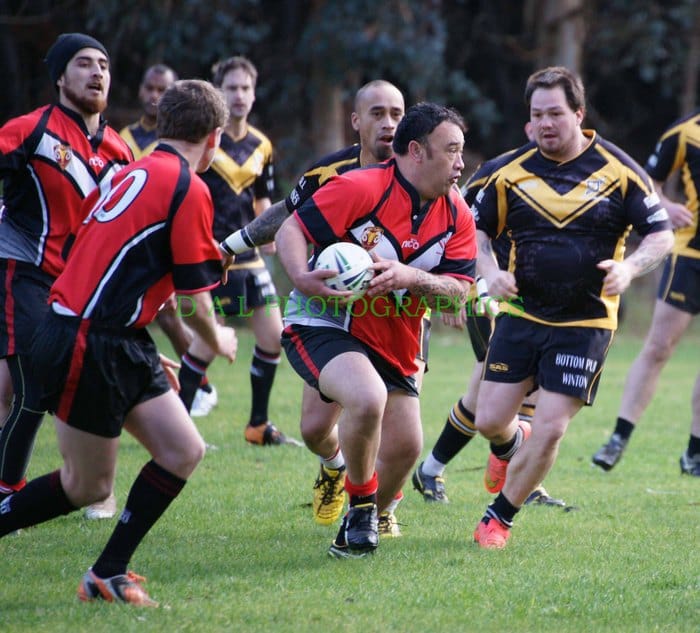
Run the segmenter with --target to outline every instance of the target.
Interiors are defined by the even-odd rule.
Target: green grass
[[[595,406],[582,411],[572,423],[556,463],[546,482],[551,493],[564,498],[575,509],[527,508],[519,514],[508,549],[498,552],[478,550],[470,536],[490,497],[480,483],[488,445],[477,438],[447,469],[450,506],[430,507],[407,484],[398,515],[405,537],[384,542],[371,560],[337,561],[325,556],[335,529],[317,526],[310,517],[310,489],[318,464],[307,450],[290,447],[260,449],[245,444],[242,433],[249,406],[248,366],[252,342],[249,331],[241,327],[239,361],[230,367],[218,359],[209,372],[220,393],[220,406],[199,424],[206,441],[215,445],[173,506],[137,551],[132,568],[149,577],[148,590],[165,608],[147,611],[104,604],[81,604],[74,596],[79,577],[98,555],[112,528],[112,522],[87,522],[77,513],[3,539],[0,545],[0,632],[117,631],[367,632],[558,631],[562,632],[647,631],[689,632],[698,630],[700,583],[698,544],[700,480],[679,475],[678,458],[688,441],[691,391],[697,368],[700,333],[695,325],[662,375],[660,387],[621,465],[607,475],[589,466],[590,457],[612,429],[626,371],[639,348],[648,316],[646,302],[629,317],[613,345]],[[465,336],[437,327],[431,345],[431,361],[422,398],[426,453],[433,445],[450,407],[461,393],[474,360]],[[275,422],[291,435],[297,431],[301,382],[284,361],[279,370],[272,410]],[[123,437],[116,488],[121,502],[147,456],[129,436]],[[59,465],[51,420],[41,429],[29,475],[36,476]]]

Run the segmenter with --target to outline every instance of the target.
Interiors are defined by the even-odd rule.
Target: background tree
[[[276,147],[278,170],[284,185],[293,180],[310,160],[355,139],[348,122],[355,90],[364,81],[382,76],[396,83],[405,92],[408,104],[425,98],[456,106],[469,122],[469,171],[483,158],[522,143],[526,112],[522,97],[526,77],[539,66],[562,62],[581,71],[588,89],[588,123],[643,162],[663,127],[696,105],[698,68],[700,64],[700,11],[695,0],[524,0],[387,0],[379,3],[368,0],[312,0],[306,3],[265,0],[0,0],[0,79],[4,87],[0,97],[0,122],[55,98],[42,60],[49,45],[61,31],[87,31],[102,40],[111,52],[114,76],[108,116],[115,128],[139,116],[136,94],[143,68],[159,60],[173,66],[182,77],[210,77],[211,64],[234,53],[248,55],[259,67],[260,77],[253,118],[271,137]]]

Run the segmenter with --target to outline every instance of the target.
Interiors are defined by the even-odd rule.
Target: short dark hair
[[[146,79],[150,74],[154,74],[163,75],[171,72],[174,81],[178,80],[178,76],[176,72],[170,67],[162,63],[157,63],[147,68],[143,74],[141,81],[141,84],[145,83]]]
[[[208,81],[196,80],[178,80],[164,92],[158,103],[157,112],[157,137],[174,139],[194,143],[198,143],[218,127],[225,127],[228,117],[228,108],[223,94]]]
[[[461,115],[455,109],[429,102],[421,102],[410,107],[406,112],[403,118],[398,124],[392,145],[394,153],[398,155],[405,155],[408,151],[408,144],[413,140],[423,143],[429,134],[442,122],[447,121],[455,124],[465,133],[468,127]]]
[[[213,77],[211,82],[216,86],[220,88],[223,82],[225,75],[232,70],[238,69],[242,69],[251,77],[253,88],[255,88],[257,80],[258,74],[256,67],[248,58],[241,56],[234,56],[218,62],[212,68]]]
[[[552,66],[537,71],[530,76],[527,81],[525,91],[525,102],[528,108],[530,107],[532,95],[536,89],[541,88],[550,89],[558,86],[562,88],[565,94],[566,100],[571,110],[575,112],[580,109],[585,110],[585,90],[581,79],[577,74],[565,67],[561,66]]]

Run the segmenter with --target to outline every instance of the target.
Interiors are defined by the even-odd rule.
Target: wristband
[[[479,298],[483,298],[488,296],[488,286],[486,280],[481,277],[477,277],[476,282],[476,287]]]
[[[237,230],[220,243],[220,248],[229,255],[234,255],[246,252],[254,248],[255,246],[249,238],[246,228],[244,227],[241,229]]]

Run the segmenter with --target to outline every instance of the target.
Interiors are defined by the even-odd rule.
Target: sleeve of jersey
[[[222,272],[221,257],[212,234],[213,206],[211,197],[205,184],[198,177],[193,177],[192,182],[173,218],[171,233],[171,245],[173,261],[173,279],[175,290],[186,295],[208,290],[217,286]]]
[[[660,200],[647,174],[640,168],[635,169],[629,166],[628,186],[624,200],[624,206],[630,222],[638,234],[642,236],[663,230],[668,230],[672,228],[667,211],[661,204]]]
[[[499,234],[499,194],[497,189],[495,180],[491,180],[487,185],[479,190],[470,206],[476,223],[476,228],[486,233],[490,238],[494,239]]]
[[[0,129],[0,175],[4,175],[19,170],[28,162],[32,148],[27,147],[28,137],[35,128],[39,117],[32,114],[16,118],[9,121]]]
[[[275,179],[274,166],[271,153],[268,160],[264,166],[261,175],[256,178],[254,185],[254,194],[257,199],[265,198],[276,199],[276,184]]]
[[[318,163],[315,163],[309,167],[299,179],[294,188],[285,199],[285,203],[288,213],[292,214],[297,209],[316,192],[319,187],[319,177],[310,173],[317,168]]]
[[[359,186],[347,186],[347,179],[343,176],[336,176],[327,182],[310,198],[297,209],[295,216],[308,240],[317,246],[323,247],[337,240],[345,234],[354,221],[362,215],[362,210],[367,209],[367,198],[364,188]]]
[[[455,232],[447,242],[444,254],[440,263],[432,272],[451,276],[473,282],[476,275],[476,258],[477,254],[476,231],[474,219],[465,204],[458,206],[458,211],[455,223]]]
[[[660,182],[664,182],[672,172],[680,166],[684,159],[684,155],[679,151],[681,131],[679,127],[674,129],[662,136],[655,148],[653,153],[649,157],[644,167],[645,171],[655,180]]]

